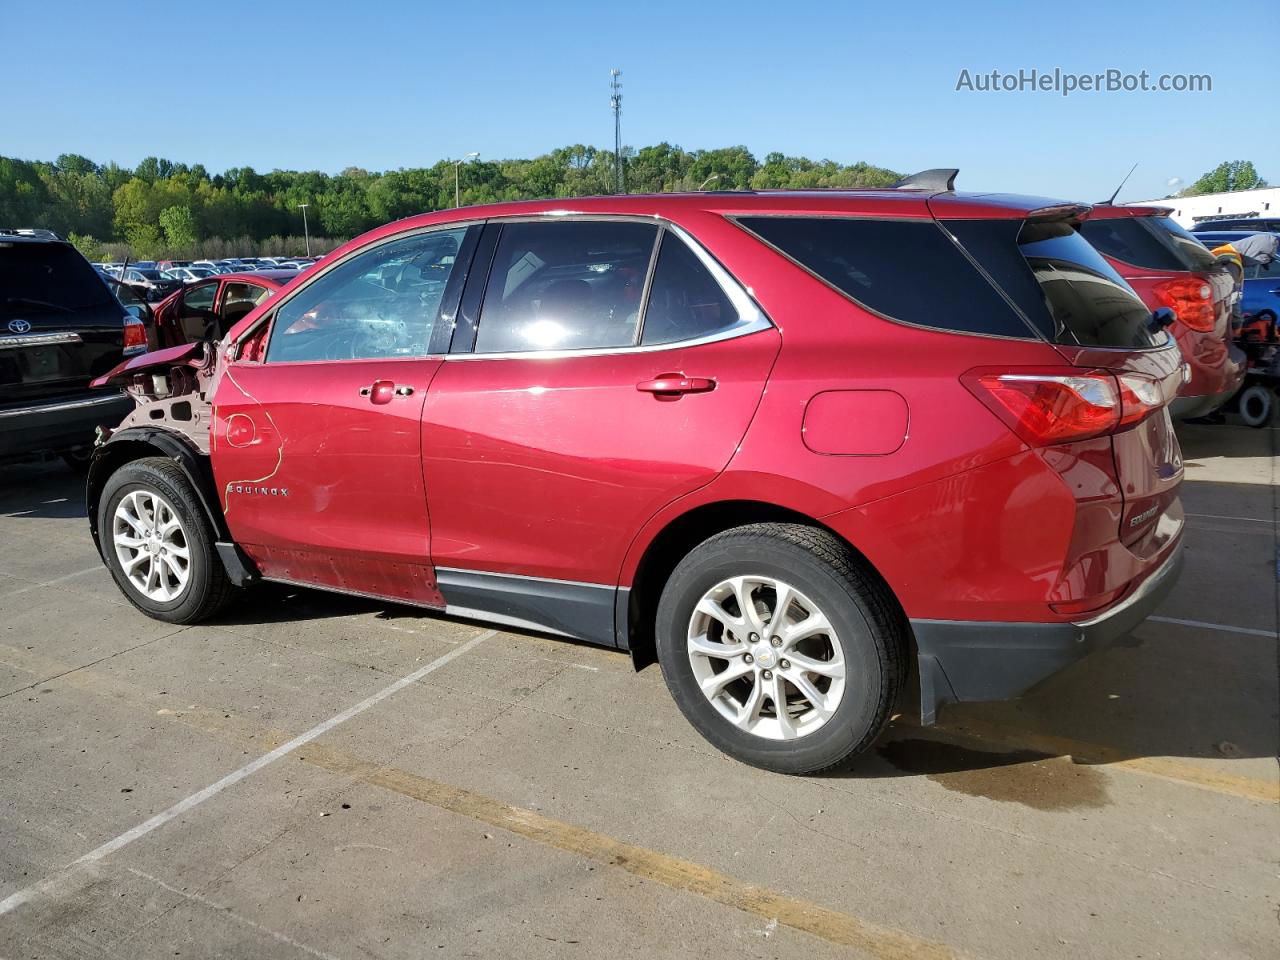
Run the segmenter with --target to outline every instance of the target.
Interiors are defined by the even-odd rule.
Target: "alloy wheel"
[[[140,593],[152,601],[165,602],[178,598],[190,582],[191,564],[188,538],[174,507],[162,496],[151,490],[137,489],[126,494],[117,505],[113,515],[112,542],[120,567],[132,586]]]
[[[845,691],[845,660],[841,643],[829,619],[811,600],[781,579],[759,576],[739,576],[722,581],[706,592],[696,605],[689,624],[687,642],[689,662],[702,693],[723,717],[747,733],[773,740],[789,740],[804,737],[821,727],[836,712]]]

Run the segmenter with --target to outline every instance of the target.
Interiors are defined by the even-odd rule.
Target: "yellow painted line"
[[[551,818],[466,789],[356,757],[315,740],[296,752],[299,761],[501,829],[547,846],[610,866],[681,892],[689,893],[838,945],[857,948],[880,960],[963,960],[964,954],[944,944],[866,921],[840,911],[733,878],[714,869]],[[39,675],[61,674],[56,682],[157,714],[232,743],[250,742],[259,747],[275,747],[291,739],[288,733],[261,728],[251,722],[210,709],[173,707],[182,700],[174,695],[163,698],[143,693],[130,684],[87,669],[78,669],[35,653],[0,645],[0,662]]]
[[[978,721],[967,721],[952,727],[904,727],[927,737],[954,742],[965,742],[970,745],[1029,750],[1049,755],[1066,757],[1083,764],[1096,765],[1151,776],[1229,796],[1265,803],[1280,803],[1280,782],[1238,775],[1168,757],[1135,757],[1130,753],[1113,747],[1024,730],[1016,730]]]
[[[700,864],[641,847],[458,787],[391,767],[380,767],[321,744],[313,744],[298,758],[307,763],[524,837],[530,840],[616,868],[675,890],[690,893],[839,945],[855,947],[883,960],[939,960],[963,956],[951,947],[904,932],[882,927],[821,905],[744,882]]]

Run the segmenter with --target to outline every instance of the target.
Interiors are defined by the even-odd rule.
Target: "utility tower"
[[[615,137],[615,166],[616,192],[620,194],[625,193],[625,183],[621,149],[620,123],[622,96],[621,92],[620,69],[614,68],[611,72],[611,94],[610,103],[614,115]]]

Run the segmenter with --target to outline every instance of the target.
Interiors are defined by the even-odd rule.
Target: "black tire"
[[[120,590],[133,605],[152,618],[173,623],[190,624],[208,618],[226,603],[233,589],[214,547],[214,534],[187,476],[177,465],[168,459],[156,457],[128,462],[115,471],[105,482],[99,505],[98,526],[104,559]],[[180,523],[189,555],[188,581],[179,594],[171,600],[161,601],[147,597],[128,579],[112,541],[113,520],[117,506],[130,492],[147,490],[158,494],[171,504]]]
[[[1273,391],[1268,387],[1259,383],[1254,383],[1241,392],[1237,399],[1238,411],[1242,421],[1250,427],[1259,428],[1267,427],[1272,421],[1275,406]]]
[[[907,627],[895,601],[882,583],[866,571],[858,558],[838,539],[826,531],[798,524],[764,523],[740,527],[713,536],[691,551],[676,567],[665,586],[658,607],[655,626],[658,659],[669,690],[685,717],[707,740],[727,754],[747,764],[788,774],[810,774],[843,766],[870,746],[887,722],[902,685],[907,661]],[[790,740],[769,739],[738,728],[716,709],[699,688],[687,650],[687,632],[696,606],[705,593],[726,579],[742,575],[776,577],[808,597],[824,613],[840,639],[846,670],[844,694],[828,720],[809,734]]]
[[[60,451],[59,455],[70,470],[76,474],[83,475],[87,473],[93,460],[94,452],[93,445],[70,448]]]

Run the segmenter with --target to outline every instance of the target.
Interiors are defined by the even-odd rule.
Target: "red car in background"
[[[188,285],[168,297],[152,308],[152,321],[149,337],[151,349],[176,346],[204,339],[218,340],[248,313],[299,274],[296,270],[281,270],[226,274],[209,278]]]
[[[1243,384],[1246,362],[1243,353],[1232,344],[1231,315],[1234,280],[1194,236],[1169,217],[1171,210],[1162,207],[1093,205],[1080,230],[1153,310],[1166,307],[1176,314],[1171,330],[1190,369],[1190,378],[1171,407],[1171,413],[1178,418],[1194,418],[1210,414],[1227,402]]]
[[[1010,698],[1139,623],[1172,588],[1180,568],[1182,459],[1167,411],[1184,375],[1180,351],[1135,293],[1076,229],[1088,207],[1037,198],[953,192],[954,171],[929,171],[891,189],[598,197],[470,207],[400,220],[352,241],[238,321],[214,350],[185,345],[122,364],[97,383],[125,385],[139,406],[97,449],[86,491],[92,535],[121,592],[150,617],[187,624],[212,615],[240,585],[261,579],[361,595],[565,635],[629,651],[639,667],[656,658],[675,701],[706,739],[740,760],[788,773],[824,770],[866,750],[914,683],[926,723],[945,701]]]

